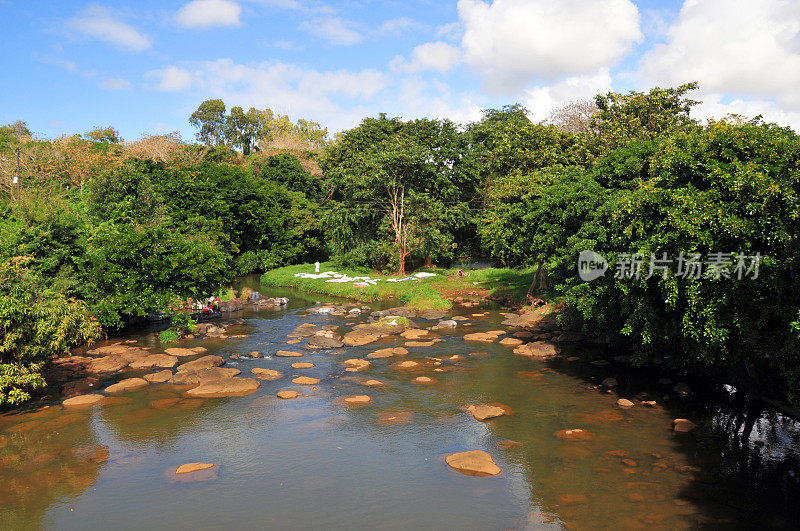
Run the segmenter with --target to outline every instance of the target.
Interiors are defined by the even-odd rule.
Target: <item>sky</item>
[[[163,1],[0,0],[0,124],[23,119],[37,136],[48,137],[86,132],[96,126],[114,126],[126,140],[178,131],[188,141],[196,134],[187,117],[205,99],[220,98],[229,106],[269,108],[289,116],[317,121],[332,133],[356,126],[363,118],[383,112],[390,116],[447,118],[461,124],[480,119],[481,110],[518,102],[528,107],[534,121],[546,119],[553,108],[600,93],[640,91],[698,81],[701,88],[690,96],[703,102],[693,113],[699,119],[737,114],[750,118],[761,113],[766,120],[800,129],[800,0],[195,0]]]

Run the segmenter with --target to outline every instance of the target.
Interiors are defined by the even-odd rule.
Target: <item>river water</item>
[[[454,309],[453,316],[488,311],[486,316],[472,318],[433,347],[410,347],[407,359],[458,355],[464,359],[443,362],[444,372],[406,373],[389,367],[397,358],[372,360],[373,367],[362,373],[345,372],[341,361],[405,342],[400,337],[361,347],[345,347],[343,353],[306,351],[301,359],[270,356],[286,347],[286,335],[301,323],[334,324],[349,330],[355,320],[305,314],[305,309],[327,297],[260,287],[263,295],[290,297],[288,309],[242,312],[246,324],[237,329],[246,339],[192,340],[187,346],[202,345],[222,356],[259,350],[268,357],[227,361],[248,377],[252,366],[283,371],[284,378],[263,382],[255,395],[218,399],[184,399],[168,385],[152,385],[123,395],[133,400],[87,409],[65,410],[54,397],[50,405],[0,415],[0,529],[220,529],[302,528],[307,529],[454,529],[795,527],[799,517],[800,425],[757,404],[745,404],[726,388],[695,389],[691,398],[681,398],[657,380],[665,375],[636,370],[618,362],[598,367],[588,362],[604,354],[597,345],[566,345],[563,357],[545,362],[513,355],[509,346],[464,342],[463,333],[498,329],[502,318],[496,306]],[[443,460],[450,453],[479,449],[490,453],[503,472],[493,477],[468,477],[449,468]],[[497,401],[512,409],[512,414],[481,423],[462,410],[463,405]],[[175,467],[188,462],[214,463],[216,468],[176,480]],[[670,431],[673,418],[689,418],[699,426],[693,434],[683,436]],[[573,428],[587,429],[593,437],[586,441],[561,440],[554,432]],[[346,408],[337,396],[370,394],[373,404]],[[318,386],[301,388],[288,381],[296,374],[323,379]],[[280,389],[301,389],[306,396],[291,401],[274,397]],[[154,335],[145,330],[127,337],[158,348]],[[613,394],[597,387],[600,381],[611,375],[621,383]],[[360,381],[370,377],[388,382],[385,388],[364,387]],[[424,387],[411,381],[422,373],[439,381]],[[623,411],[615,403],[621,395],[637,404]],[[312,361],[314,369],[291,369],[296,361]],[[657,400],[657,407],[642,407],[640,400]]]

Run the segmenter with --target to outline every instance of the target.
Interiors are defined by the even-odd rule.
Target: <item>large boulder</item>
[[[259,388],[260,384],[257,380],[250,378],[230,377],[201,381],[200,385],[185,392],[184,395],[189,397],[208,398],[213,398],[248,395],[253,393]]]
[[[456,471],[466,475],[483,477],[497,475],[502,471],[489,454],[479,450],[475,450],[448,455],[445,460],[447,464]]]
[[[296,327],[287,337],[300,339],[304,338],[309,337],[315,334],[318,329],[316,325],[308,323],[304,323]]]
[[[177,367],[177,371],[183,371],[203,369],[207,368],[218,367],[225,363],[224,359],[220,356],[214,355],[208,355],[183,364]]]

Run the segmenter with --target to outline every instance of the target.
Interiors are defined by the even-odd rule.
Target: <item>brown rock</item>
[[[408,329],[400,334],[403,338],[411,340],[415,340],[420,339],[429,335],[431,333],[427,330],[419,329]]]
[[[297,369],[302,369],[311,368],[315,367],[315,364],[308,362],[297,362],[291,364],[291,367]]]
[[[231,378],[241,373],[240,369],[232,368],[211,367],[213,368],[179,371],[174,374],[169,383],[177,385],[198,385],[205,381],[216,380],[222,378]]]
[[[394,411],[387,411],[376,414],[378,422],[385,425],[397,425],[410,423],[413,419],[413,414],[411,411],[403,410],[396,410]]]
[[[346,333],[342,339],[342,341],[345,345],[352,346],[359,346],[369,344],[377,341],[386,335],[379,332],[362,329],[357,329],[350,332]]]
[[[522,331],[514,332],[512,335],[517,338],[523,339],[527,339],[532,337],[533,335],[531,332],[522,330],[524,331]]]
[[[372,402],[371,396],[366,395],[353,395],[349,396],[343,397],[343,401],[348,405],[364,405]]]
[[[282,377],[282,373],[276,370],[264,368],[256,367],[257,368],[252,368],[250,372],[255,375],[258,379],[265,380],[273,380],[278,379]]]
[[[178,467],[175,472],[176,475],[189,473],[207,469],[211,468],[215,466],[214,464],[206,463],[188,463]]]
[[[143,376],[144,379],[150,383],[164,383],[170,380],[173,375],[172,371],[168,369],[164,369],[164,370],[153,373],[148,374]]]
[[[99,379],[94,377],[87,377],[78,380],[74,380],[67,383],[62,386],[61,391],[62,396],[69,397],[88,393],[98,388]]]
[[[617,400],[617,405],[622,408],[630,408],[634,407],[635,404],[631,401],[627,399],[621,398]]]
[[[299,393],[293,390],[282,390],[277,393],[277,397],[283,399],[294,399],[299,397],[300,395]]]
[[[412,382],[417,384],[426,385],[430,385],[438,382],[435,378],[424,376],[420,376],[413,379]]]
[[[197,347],[194,349],[174,347],[170,347],[165,349],[165,353],[170,356],[183,357],[193,356],[205,351],[204,347]],[[197,351],[196,348],[203,348],[204,350],[200,352]]]
[[[259,388],[260,384],[256,379],[249,378],[230,377],[232,378],[222,378],[215,380],[210,380],[202,381],[199,386],[189,390],[184,393],[187,397],[212,398],[249,395],[253,393]]]
[[[435,345],[437,343],[434,341],[407,341],[405,344],[406,347],[431,347]]]
[[[515,346],[515,347],[520,345],[523,343],[521,339],[514,338],[510,337],[507,337],[499,341],[499,344],[506,346]]]
[[[348,369],[348,370],[352,369],[354,371],[360,371],[368,369],[372,365],[369,361],[361,359],[353,358],[354,359],[349,359],[342,362]]]
[[[391,357],[396,356],[403,356],[408,354],[408,350],[402,347],[396,347],[392,348],[386,348],[375,351],[365,356],[369,359],[378,359]]]
[[[420,368],[422,365],[421,363],[413,360],[408,360],[404,361],[398,362],[392,365],[394,369],[405,370],[411,370]]]
[[[62,405],[66,407],[86,407],[94,405],[106,398],[102,395],[98,394],[86,394],[69,398],[63,401]]]
[[[293,378],[292,383],[302,385],[314,385],[318,384],[321,380],[316,378],[302,376],[302,377]]]
[[[278,350],[275,355],[278,357],[301,357],[303,354],[299,352],[294,351],[290,351]]]
[[[467,407],[466,411],[472,415],[476,420],[485,421],[506,414],[506,410],[501,407],[488,404],[474,404]]]
[[[483,477],[497,475],[502,471],[497,465],[488,453],[478,450],[471,451],[452,454],[446,457],[446,463],[452,468],[461,473],[466,475]]]
[[[692,431],[696,428],[696,424],[687,419],[674,419],[673,422],[673,431],[680,433],[688,433]]]
[[[462,337],[466,341],[481,342],[485,342],[490,343],[496,341],[498,338],[499,334],[495,334],[490,332],[479,332],[475,333],[466,334]]]
[[[155,367],[164,368],[172,368],[179,362],[177,357],[165,354],[151,354],[130,363],[130,367],[133,369],[147,369]]]
[[[142,378],[128,378],[111,385],[104,390],[105,393],[115,393],[124,392],[141,388],[150,385],[148,381]]]
[[[220,356],[212,355],[208,355],[183,364],[177,367],[177,371],[186,371],[204,369],[218,367],[225,363],[224,359]]]
[[[383,387],[387,386],[386,382],[374,379],[369,379],[362,382],[362,385],[373,387]]]
[[[601,385],[608,388],[612,388],[618,386],[618,382],[615,378],[609,377],[605,379],[604,379]]]
[[[128,361],[117,355],[110,355],[92,360],[87,367],[87,371],[94,373],[105,373],[118,371],[124,368],[128,365]]]
[[[558,346],[552,343],[544,341],[536,341],[519,346],[514,349],[514,354],[526,356],[536,359],[549,359],[558,355],[559,351]]]

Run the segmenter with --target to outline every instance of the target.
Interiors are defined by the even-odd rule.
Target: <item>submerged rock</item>
[[[424,376],[420,376],[413,379],[412,382],[418,384],[426,385],[430,385],[438,382],[435,378]]]
[[[566,429],[564,430],[560,430],[554,433],[555,436],[562,439],[581,441],[591,440],[593,437],[592,433],[586,430],[580,429]]]
[[[495,342],[498,338],[503,332],[498,333],[490,332],[479,332],[475,333],[466,334],[462,337],[465,341],[484,342],[490,343],[491,342]]]
[[[372,402],[372,398],[368,395],[354,395],[350,396],[347,396],[342,399],[348,405],[364,405]]]
[[[466,475],[483,477],[497,475],[502,471],[489,454],[483,451],[476,450],[448,455],[445,459],[446,463],[455,470]]]

